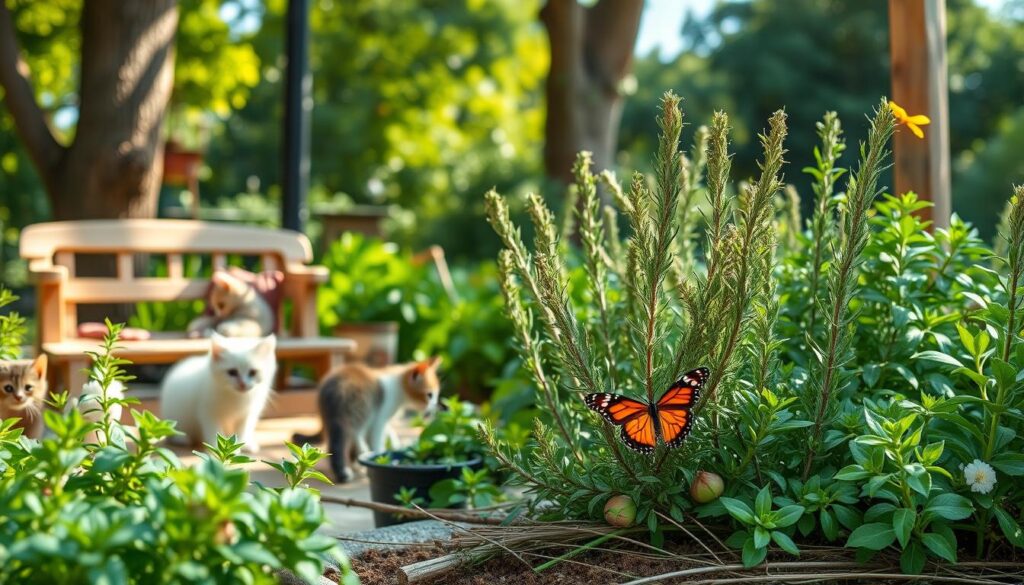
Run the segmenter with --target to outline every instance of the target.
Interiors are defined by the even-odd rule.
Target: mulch
[[[648,557],[600,551],[589,551],[557,564],[539,574],[512,556],[503,556],[478,565],[463,568],[430,581],[428,585],[600,585],[625,582],[632,579],[660,574],[685,568],[678,559],[659,560]],[[385,550],[372,550],[351,561],[362,585],[394,585],[399,583],[397,576],[401,567],[446,554],[435,546]],[[690,546],[676,544],[665,547],[676,553],[698,552]],[[533,566],[541,564],[544,559],[532,558]],[[683,582],[677,580],[664,583]]]

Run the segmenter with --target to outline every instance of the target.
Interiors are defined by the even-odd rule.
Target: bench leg
[[[88,381],[88,374],[86,370],[90,365],[89,359],[74,359],[66,363],[67,368],[65,376],[66,388],[63,388],[68,391],[69,397],[75,397],[79,396],[85,383]]]
[[[345,352],[341,351],[329,351],[320,356],[315,360],[314,365],[316,379],[318,385],[323,378],[333,369],[345,363]]]

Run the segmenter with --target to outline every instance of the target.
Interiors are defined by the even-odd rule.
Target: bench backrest
[[[42,223],[25,227],[20,236],[20,256],[37,266],[51,264],[67,274],[61,288],[59,301],[64,311],[62,333],[69,336],[75,322],[75,306],[79,304],[185,300],[202,298],[208,290],[209,278],[186,274],[189,259],[200,255],[206,267],[221,268],[226,266],[230,256],[256,258],[262,270],[283,270],[287,265],[306,264],[312,260],[312,250],[308,237],[298,232],[185,220],[128,219],[124,220],[90,220]],[[76,275],[76,254],[103,255],[111,256],[116,266],[116,275],[110,277],[82,276]],[[147,273],[137,274],[139,254],[150,255],[152,260],[166,254],[166,275],[155,277]]]

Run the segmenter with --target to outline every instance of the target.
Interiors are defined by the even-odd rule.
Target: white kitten
[[[274,335],[261,338],[228,338],[213,332],[210,354],[187,358],[179,362],[168,372],[161,385],[161,418],[176,421],[176,428],[187,435],[187,439],[194,444],[201,441],[215,446],[217,433],[227,436],[234,434],[245,444],[248,451],[255,453],[259,448],[254,436],[254,430],[269,397],[276,369],[275,349],[276,339]]]

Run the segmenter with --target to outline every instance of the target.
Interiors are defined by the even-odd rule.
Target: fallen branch
[[[456,553],[407,565],[400,568],[397,575],[398,581],[401,585],[420,583],[447,574],[464,565],[466,561],[463,554]]]

